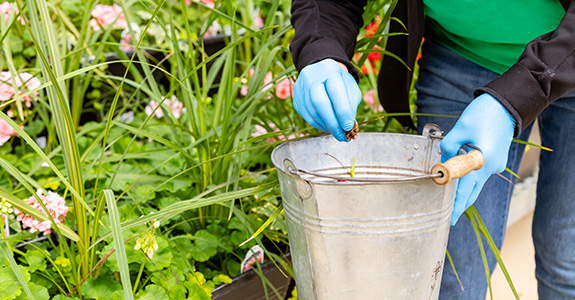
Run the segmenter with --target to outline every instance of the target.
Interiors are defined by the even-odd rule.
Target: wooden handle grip
[[[440,173],[444,176],[432,178],[436,184],[443,185],[449,182],[450,180],[460,178],[466,175],[470,172],[474,170],[478,170],[483,166],[484,162],[484,158],[481,152],[477,150],[473,150],[466,154],[456,156],[443,163],[436,164],[432,169],[430,173],[435,174]]]

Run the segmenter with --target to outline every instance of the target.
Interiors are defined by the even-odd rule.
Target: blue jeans
[[[536,205],[533,223],[533,238],[536,254],[536,275],[538,282],[539,299],[575,299],[575,174],[575,157],[572,152],[575,147],[575,97],[573,93],[554,102],[539,115],[539,123],[543,146],[551,148],[554,152],[542,151],[541,155]],[[446,132],[453,127],[458,117],[473,98],[473,91],[498,77],[496,73],[474,64],[450,50],[427,39],[423,46],[418,80],[415,86],[418,92],[417,112],[425,114],[450,115],[455,117],[418,116],[418,125],[421,131],[425,123],[436,123]],[[484,266],[476,237],[469,220],[463,215],[457,224],[450,229],[448,248],[464,290],[463,291],[446,257],[439,299],[485,300],[487,284]],[[498,175],[493,175],[485,185],[475,205],[496,244],[500,249],[504,238],[510,201],[516,177],[506,171]],[[523,144],[511,143],[507,167],[516,173],[525,149]],[[491,273],[495,267],[496,260],[485,241],[484,242]],[[527,141],[531,130],[531,125],[516,138]]]

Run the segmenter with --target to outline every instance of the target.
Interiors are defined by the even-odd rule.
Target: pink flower
[[[264,91],[268,90],[273,86],[270,84],[273,80],[273,76],[271,72],[268,72],[264,78],[263,85],[263,86],[262,90]]]
[[[154,115],[159,118],[161,118],[164,116],[163,112],[160,107],[156,110],[156,109],[158,107],[158,103],[156,101],[152,100],[151,100],[147,106],[145,108],[145,112],[148,116],[152,116],[153,117]],[[154,113],[154,111],[155,109],[156,111]]]
[[[215,6],[215,4],[213,0],[193,0],[195,2],[200,2],[211,8],[214,8]],[[185,0],[185,4],[187,5],[191,5],[192,1],[192,0]]]
[[[132,39],[130,34],[126,34],[128,35],[123,36],[120,42],[120,46],[119,48],[123,51],[128,51],[132,49],[131,45],[131,41]]]
[[[278,140],[289,140],[304,136],[304,134],[299,133],[301,134],[292,134],[286,137],[285,136],[281,134],[277,135],[277,140],[275,137],[271,137],[265,140],[270,144],[271,144],[277,141]],[[264,127],[259,125],[255,125],[255,133],[251,134],[252,137],[256,137],[262,135],[267,134],[268,132]],[[281,130],[277,128],[276,129],[276,125],[272,123],[268,123],[268,127],[274,130],[274,132],[278,132]]]
[[[240,95],[245,96],[246,96],[248,92],[248,88],[246,84],[242,84],[240,88]]]
[[[128,27],[127,22],[120,6],[116,4],[111,5],[113,6],[99,4],[95,6],[92,12],[93,19],[90,20],[90,24],[93,28],[95,32],[100,30],[100,26],[104,26],[109,25],[113,23],[115,28],[121,28],[123,29]]]
[[[183,108],[183,103],[177,99],[178,98],[174,95],[172,95],[172,98],[169,105],[175,117],[179,119],[183,112],[184,113],[186,111],[184,107]]]
[[[254,21],[254,23],[257,27],[261,29],[262,28],[266,25],[265,24],[261,16],[262,15],[258,15]]]
[[[263,93],[264,92],[268,90],[272,87],[273,76],[272,72],[267,72],[264,78],[262,86],[260,89]],[[247,95],[248,90],[246,85],[247,81],[244,84],[243,82],[240,90],[240,94],[243,96]],[[254,77],[255,71],[252,67],[249,71],[248,78],[250,79]]]
[[[291,96],[292,96],[293,93],[294,83],[292,79],[286,78],[278,83],[276,87],[276,96],[281,99],[284,100]]]
[[[40,87],[41,83],[38,79],[31,74],[26,72],[24,72],[19,74],[15,79],[16,86],[19,88],[18,95],[22,95],[26,92],[21,89],[25,87],[29,92]],[[4,71],[6,72],[0,72],[0,101],[5,101],[11,99],[16,92],[13,86],[13,81],[10,72]],[[31,102],[34,100],[28,95],[21,98],[25,103],[26,107],[31,107]],[[32,95],[38,95],[38,92],[33,92]]]
[[[12,3],[8,2],[3,2],[0,6],[0,19],[2,14],[3,16],[4,14],[4,20],[8,23],[13,12],[16,16],[19,12],[18,7]],[[17,20],[20,21],[21,24],[25,24],[25,19],[21,16],[19,16]]]
[[[131,46],[132,42],[132,36],[130,30],[130,28],[125,28],[122,33],[121,35],[120,48],[122,51],[128,51],[132,49],[135,49]],[[135,35],[135,39],[134,40],[136,41],[140,39],[140,33],[141,35],[140,29],[137,23],[131,23],[131,28]]]
[[[364,94],[363,99],[367,104],[366,108],[367,107],[373,108],[372,109],[373,111],[378,112],[383,112],[383,108],[382,105],[380,105],[376,104],[375,97],[375,91],[376,90],[372,89],[370,90]]]
[[[2,82],[0,82],[0,101],[6,101],[10,99],[11,99],[15,92],[13,86],[9,84]]]
[[[166,98],[162,97],[162,102],[167,105],[171,110],[175,117],[179,119],[180,117],[186,110],[181,101],[180,102],[174,94],[170,100],[163,100]],[[152,116],[153,111],[155,110],[158,105],[157,101],[151,100],[149,104],[145,108],[145,112],[148,116]],[[154,115],[159,118],[162,118],[164,115],[163,111],[159,108],[155,111]]]
[[[369,106],[374,106],[375,104],[375,90],[372,89],[370,90],[364,94],[363,99]]]
[[[273,81],[273,75],[271,71],[268,71],[265,76],[264,78],[262,87],[262,91],[266,91],[270,89],[272,86],[271,82]],[[249,77],[251,78],[254,76],[255,72],[255,71],[253,68],[249,70]]]
[[[22,72],[24,73],[20,73],[18,77],[16,78],[16,82],[19,87],[25,86],[27,90],[31,91],[36,89],[39,88],[41,84],[39,80],[31,74],[26,72]],[[31,107],[32,98],[30,96],[26,96],[21,99],[26,102],[25,103],[27,107]],[[21,90],[18,95],[22,95],[23,93]],[[38,92],[33,92],[34,95],[38,95]]]
[[[67,207],[64,199],[56,193],[49,191],[47,195],[43,195],[42,191],[38,190],[36,193],[38,197],[43,203],[50,214],[56,223],[63,223],[70,208]],[[29,215],[22,212],[17,209],[14,209],[17,216],[17,221],[21,221],[23,228],[30,228],[31,233],[38,231],[44,232],[44,235],[51,233],[51,222],[47,220],[45,221],[40,221],[35,219]],[[47,214],[35,196],[32,196],[25,200],[26,203],[47,216]]]
[[[18,136],[18,134],[7,122],[2,119],[0,119],[0,146],[1,146],[5,143],[13,136]]]
[[[208,28],[203,37],[204,38],[212,37],[216,36],[220,27],[219,23],[216,21],[214,21]]]

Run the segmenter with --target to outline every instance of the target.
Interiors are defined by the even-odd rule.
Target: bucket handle
[[[484,158],[480,150],[473,150],[465,154],[456,156],[443,163],[441,163],[434,165],[431,171],[432,174],[443,174],[439,177],[433,177],[433,181],[437,184],[442,185],[447,184],[450,180],[455,179],[461,178],[469,173],[474,170],[478,170],[483,166],[484,162]]]
[[[298,192],[303,201],[304,200],[309,199],[313,194],[313,187],[310,182],[302,178],[300,174],[300,170],[295,165],[289,158],[285,158],[283,162],[285,173],[295,178],[296,186]]]

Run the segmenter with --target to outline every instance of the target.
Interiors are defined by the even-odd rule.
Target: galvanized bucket
[[[330,136],[313,137],[285,143],[273,150],[272,160],[278,170],[287,224],[298,296],[300,300],[389,299],[429,300],[438,298],[456,184],[455,179],[444,185],[435,184],[431,178],[439,176],[430,173],[431,167],[440,162],[441,131],[436,125],[426,125],[423,136],[385,133],[359,133],[355,141],[340,143]],[[349,176],[353,160],[355,165],[355,177]]]

